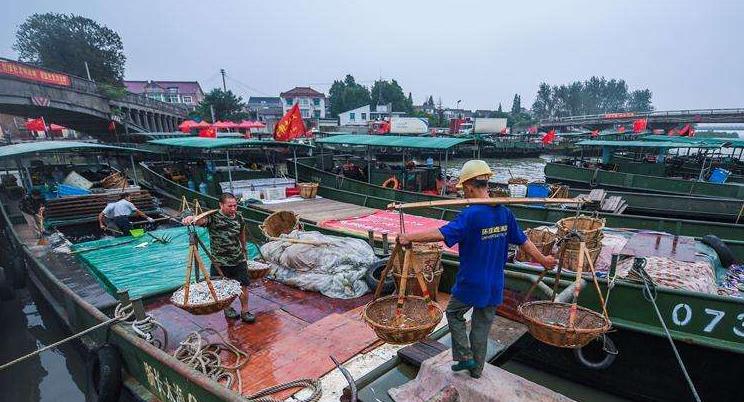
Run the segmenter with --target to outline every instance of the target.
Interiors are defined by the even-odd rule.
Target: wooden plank
[[[423,340],[398,350],[397,354],[402,360],[416,367],[420,367],[424,360],[431,358],[448,349],[447,346],[437,341],[428,339]]]

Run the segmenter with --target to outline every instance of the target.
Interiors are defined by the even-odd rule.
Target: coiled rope
[[[641,279],[644,286],[643,293],[643,297],[652,304],[658,319],[672,348],[674,354],[694,398],[697,402],[701,402],[700,398],[694,384],[691,379],[679,353],[672,337],[663,319],[659,309],[656,303],[657,292],[656,287],[652,279],[645,270],[646,262],[646,258],[636,258],[633,265],[632,269]]]
[[[160,323],[153,318],[150,314],[146,314],[145,318],[141,320],[134,320],[132,323],[132,328],[135,333],[146,341],[162,350],[166,350],[168,345],[168,333],[166,328]],[[163,342],[162,342],[154,337],[154,332],[156,328],[160,328],[163,334],[164,338]]]
[[[208,328],[198,331],[194,331],[183,340],[173,354],[178,360],[186,364],[191,368],[223,384],[231,390],[237,382],[237,391],[242,394],[242,382],[239,370],[247,363],[249,355],[231,343],[225,340],[223,336],[214,329]],[[282,402],[283,400],[276,399],[268,396],[278,392],[295,388],[308,388],[312,390],[311,395],[300,402],[318,402],[322,395],[321,383],[316,379],[300,379],[294,381],[269,387],[249,396],[245,396],[250,402]],[[224,351],[232,353],[235,357],[235,363],[231,366],[225,365],[219,355]],[[216,335],[221,341],[211,343],[206,341],[206,337],[210,335]]]
[[[114,317],[102,322],[82,331],[72,335],[59,341],[39,349],[0,366],[0,371],[1,371],[20,362],[24,361],[45,351],[87,334],[100,328],[105,327],[120,321],[127,321],[133,314],[134,309],[131,304],[124,306],[120,303],[115,307]]]

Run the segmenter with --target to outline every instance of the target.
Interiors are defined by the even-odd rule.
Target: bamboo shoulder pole
[[[582,204],[587,201],[579,198],[527,198],[505,197],[499,197],[495,198],[467,198],[447,200],[438,200],[417,202],[400,204],[401,203],[389,203],[387,209],[408,209],[430,207],[461,206],[462,205],[500,205],[523,204]]]

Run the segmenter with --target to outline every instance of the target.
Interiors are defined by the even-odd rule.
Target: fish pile
[[[188,305],[195,306],[209,304],[216,302],[213,298],[206,281],[202,281],[190,285],[189,292]],[[211,281],[218,299],[217,301],[225,300],[241,294],[242,290],[239,281],[228,279],[216,279]],[[184,300],[184,294],[185,288],[180,288],[171,296],[171,303],[179,305],[185,305]]]

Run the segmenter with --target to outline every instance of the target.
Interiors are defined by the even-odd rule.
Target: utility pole
[[[89,67],[87,61],[84,61],[84,64],[88,80],[91,81],[92,81],[91,75],[89,69]]]
[[[225,75],[225,71],[224,69],[220,69],[220,72],[222,76],[223,90],[225,92],[227,91],[226,86]]]
[[[212,121],[212,123],[214,123],[216,122],[215,117],[214,105],[210,105],[210,109]]]

